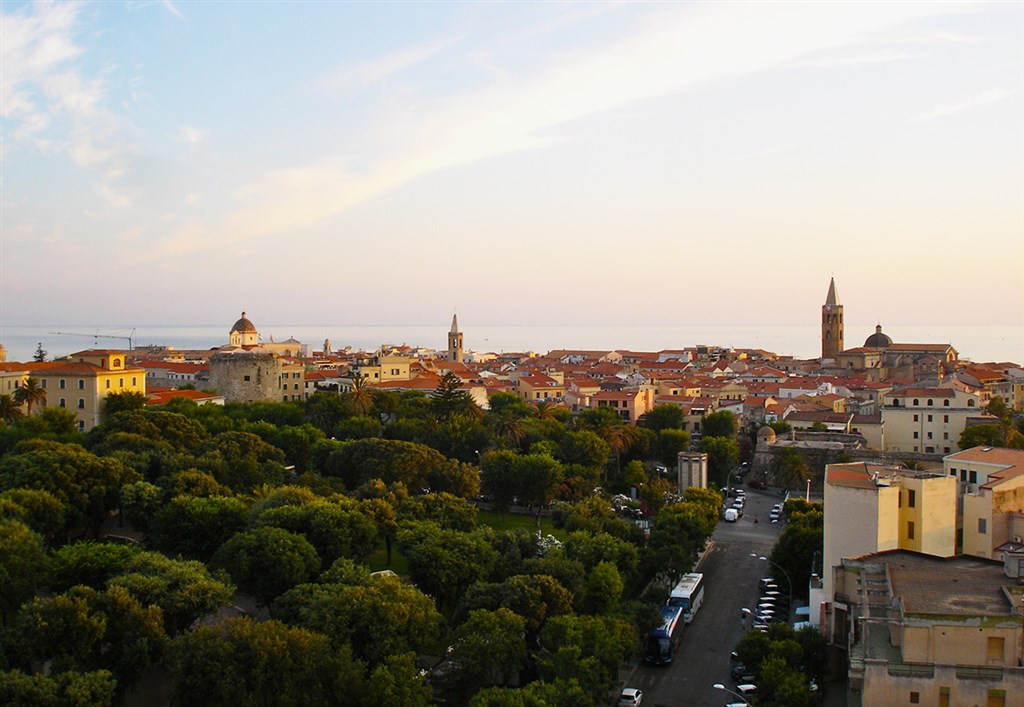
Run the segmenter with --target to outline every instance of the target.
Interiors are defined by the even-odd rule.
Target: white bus
[[[703,575],[699,573],[690,573],[684,575],[672,591],[667,604],[684,608],[684,619],[687,624],[691,622],[702,604],[704,593]]]

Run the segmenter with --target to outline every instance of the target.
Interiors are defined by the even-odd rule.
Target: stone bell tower
[[[844,350],[844,334],[843,307],[839,302],[833,277],[829,287],[825,303],[822,307],[821,332],[821,359],[835,359],[840,352]]]

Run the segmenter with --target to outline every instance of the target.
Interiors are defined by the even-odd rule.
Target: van
[[[724,513],[724,520],[727,522],[736,522],[738,518],[738,511],[734,508],[727,508]]]

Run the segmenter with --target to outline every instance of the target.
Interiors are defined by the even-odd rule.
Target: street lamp
[[[788,592],[789,610],[792,611],[793,587],[792,582],[786,570],[777,563],[764,556],[759,556],[755,553],[751,553],[750,556],[756,558],[761,561],[767,561],[774,567],[780,570],[787,580]],[[787,624],[789,616],[787,612]]]
[[[712,687],[726,692],[740,699],[747,705],[752,707],[752,703],[751,703],[741,694],[728,689],[724,685],[720,683],[715,683]]]

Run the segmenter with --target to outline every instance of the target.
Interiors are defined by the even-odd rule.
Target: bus
[[[683,607],[685,616],[685,623],[690,624],[702,604],[704,593],[703,575],[699,573],[690,573],[684,575],[672,591],[668,602],[669,606]]]
[[[661,612],[661,626],[651,630],[648,636],[644,660],[647,663],[658,665],[668,665],[672,663],[675,652],[680,642],[684,624],[684,611],[681,607],[665,606]]]

